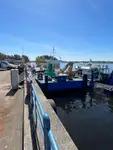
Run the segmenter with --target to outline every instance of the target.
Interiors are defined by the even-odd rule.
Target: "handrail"
[[[42,135],[44,136],[44,149],[47,150],[59,150],[58,146],[56,142],[53,134],[51,128],[50,122],[50,118],[48,114],[46,113],[45,112],[42,106],[38,97],[34,86],[28,72],[26,74],[27,78],[29,78],[30,98],[30,103],[31,103],[33,107],[32,108],[32,113],[34,110],[37,115],[35,116],[39,116],[38,117],[42,131]]]

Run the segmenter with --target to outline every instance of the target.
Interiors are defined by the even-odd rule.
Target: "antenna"
[[[54,58],[55,51],[54,46],[53,49],[53,56]]]

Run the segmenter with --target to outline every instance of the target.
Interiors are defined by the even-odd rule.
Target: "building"
[[[41,63],[40,64],[41,67],[47,68],[48,64],[50,63],[54,64],[55,68],[60,68],[60,63],[63,63],[63,61],[59,60],[45,60],[45,62]],[[33,66],[33,65],[36,66],[36,61],[30,61],[30,65]]]

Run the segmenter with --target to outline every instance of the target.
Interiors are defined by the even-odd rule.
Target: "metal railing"
[[[37,119],[39,120],[42,132],[42,134],[44,137],[44,149],[47,150],[59,150],[58,146],[56,142],[53,134],[51,130],[50,119],[49,115],[46,113],[45,113],[43,108],[37,95],[35,88],[29,75],[27,71],[27,78],[29,81],[30,99],[30,103],[32,107],[32,112],[34,115],[32,116],[35,116],[35,126],[37,126]],[[28,89],[28,86],[27,87]]]

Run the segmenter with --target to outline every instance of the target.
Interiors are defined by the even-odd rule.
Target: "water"
[[[55,101],[57,108],[57,114],[63,124],[67,130],[75,144],[76,144],[79,150],[113,150],[113,97],[106,94],[101,89],[97,89],[92,93],[87,93],[83,95],[76,94],[76,93],[60,97],[52,97]],[[113,64],[100,64],[103,65],[108,65],[110,72],[113,70]],[[60,66],[62,68],[67,64],[65,63],[61,63]],[[74,66],[78,65],[79,64],[74,64]]]
[[[104,66],[108,65],[109,71],[112,72],[113,68],[113,64],[109,63],[110,64],[97,63],[99,64],[94,63],[94,65],[99,65],[103,66],[104,64]],[[60,68],[64,68],[66,64],[67,63],[61,63],[60,66]],[[74,63],[74,67],[79,65],[81,63]],[[86,62],[86,64],[87,64],[87,63]]]
[[[113,64],[111,63],[107,64],[99,63],[98,64],[94,63],[94,65],[101,65],[101,66],[105,65],[103,66],[108,65],[108,66],[110,73],[113,69]],[[65,67],[66,63],[60,63],[60,67],[61,69]],[[74,63],[74,67],[79,65],[81,63]],[[33,65],[36,66],[36,64],[37,63],[33,62],[31,63],[32,67]],[[87,63],[86,62],[86,64],[87,64]]]
[[[55,101],[57,108],[57,114],[63,124],[67,130],[75,144],[76,144],[79,150],[112,150],[113,148],[113,97],[108,94],[105,94],[103,90],[101,89],[97,89],[92,93],[87,93],[83,95],[76,94],[76,93],[60,97],[52,97]],[[113,64],[107,64],[110,70],[110,73],[113,69]],[[65,63],[61,63],[60,66],[62,68],[67,64]],[[74,64],[74,66],[78,65],[79,64]],[[103,65],[107,65],[105,64],[100,64]]]
[[[113,97],[110,96],[103,93],[103,90],[99,89],[97,90],[96,90],[92,93],[87,93],[83,95],[72,94],[72,95],[60,97],[54,97],[55,102],[57,107],[57,114],[61,121],[64,125],[70,135],[72,139],[80,150],[112,150],[113,148]]]

